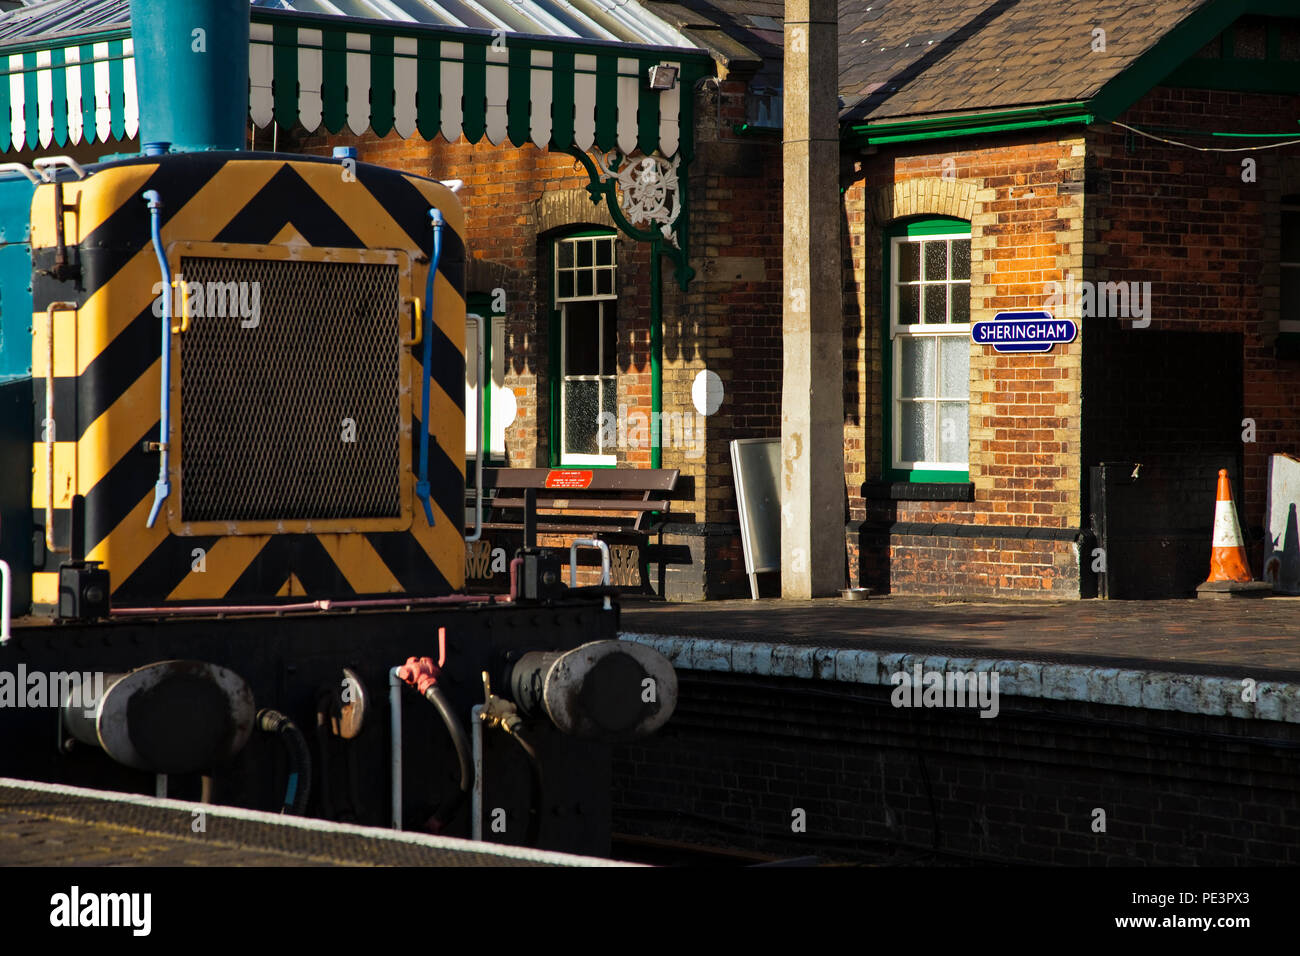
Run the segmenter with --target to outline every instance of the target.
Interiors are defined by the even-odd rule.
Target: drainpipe
[[[401,831],[402,827],[402,722],[401,697],[403,682],[399,676],[399,667],[393,667],[389,672],[390,725],[391,746],[390,753],[391,809],[392,829]]]
[[[482,840],[484,782],[483,781],[483,714],[486,710],[485,705],[475,705],[471,711],[471,725],[474,781],[472,793],[471,838],[476,841]]]

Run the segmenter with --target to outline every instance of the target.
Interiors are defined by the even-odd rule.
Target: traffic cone
[[[1210,573],[1206,583],[1215,582],[1248,582],[1252,579],[1232,496],[1229,478],[1226,469],[1219,470],[1212,540],[1212,549]]]
[[[1219,469],[1212,539],[1212,551],[1209,577],[1197,589],[1198,597],[1227,597],[1239,594],[1258,594],[1272,587],[1266,583],[1254,581],[1250,570],[1242,535],[1234,504],[1227,469]]]

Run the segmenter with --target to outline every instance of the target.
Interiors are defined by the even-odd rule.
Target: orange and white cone
[[[1234,504],[1227,469],[1221,469],[1218,474],[1218,481],[1212,541],[1212,551],[1210,573],[1206,583],[1219,582],[1252,582],[1252,577]]]

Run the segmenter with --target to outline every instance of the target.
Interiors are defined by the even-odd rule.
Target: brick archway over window
[[[910,179],[877,188],[870,196],[869,207],[873,220],[879,225],[898,219],[920,215],[947,216],[970,221],[975,211],[976,184],[972,182],[942,179],[935,176]]]
[[[601,225],[618,230],[603,201],[597,204],[592,203],[590,193],[584,188],[558,190],[547,190],[535,203],[536,232],[540,236],[561,228],[579,225]]]

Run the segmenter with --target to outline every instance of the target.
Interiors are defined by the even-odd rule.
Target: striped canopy
[[[445,28],[255,11],[250,44],[250,117],[256,126],[301,124],[305,130],[397,132],[402,137],[444,138],[545,147],[655,152],[672,157],[689,145],[690,90],[694,80],[712,70],[712,61],[703,51]],[[5,152],[135,137],[140,122],[130,30],[120,28],[58,44],[28,43],[0,51],[0,117],[9,116]],[[671,91],[651,91],[647,78],[649,68],[662,63],[679,67],[679,81]]]
[[[0,78],[0,117],[9,117],[3,151],[47,148],[54,145],[101,142],[134,137],[138,130],[139,112],[137,102],[132,39],[119,33],[112,38],[24,52],[0,54],[7,75]]]

